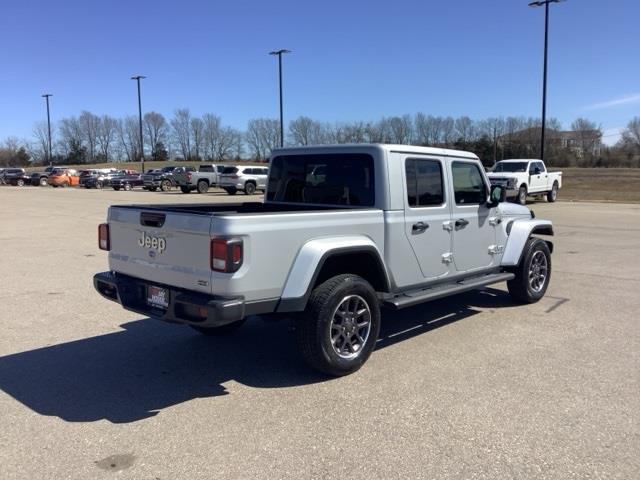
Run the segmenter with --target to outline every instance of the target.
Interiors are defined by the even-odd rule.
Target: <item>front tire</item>
[[[297,344],[304,359],[314,369],[333,376],[342,376],[350,374],[361,368],[373,351],[380,331],[380,312],[379,303],[374,290],[368,282],[359,276],[351,274],[344,274],[333,277],[315,288],[312,293],[304,313],[297,321],[296,330]]]
[[[162,192],[170,191],[172,187],[172,184],[170,180],[163,180],[161,183],[160,188]]]
[[[518,301],[524,303],[534,303],[540,300],[545,294],[548,287],[551,276],[551,256],[549,248],[546,242],[538,238],[532,238],[528,239],[523,250],[521,261],[515,271],[515,278],[507,282],[508,289],[511,296]]]
[[[183,194],[187,194],[191,192],[190,188],[188,187],[183,186],[179,188],[181,189],[181,191]]]
[[[517,202],[521,205],[526,205],[527,193],[527,189],[526,185],[522,185],[519,189],[517,197]]]
[[[148,187],[148,191],[154,192],[157,191],[157,187],[153,186],[152,187]]]
[[[230,195],[235,195],[237,193],[237,189],[233,187],[223,189]]]
[[[238,329],[244,324],[246,320],[244,319],[238,321],[217,327],[199,327],[194,325],[190,325],[193,329],[206,336],[222,336],[227,335],[234,332]]]
[[[551,190],[547,194],[547,200],[548,202],[553,203],[557,200],[557,196],[559,185],[558,187],[558,182],[554,182],[554,183]]]
[[[118,186],[113,186],[113,188],[112,186],[113,190],[118,191],[120,190],[120,187]]]
[[[17,182],[17,186],[22,187],[25,185],[25,181],[22,179],[18,179]]]

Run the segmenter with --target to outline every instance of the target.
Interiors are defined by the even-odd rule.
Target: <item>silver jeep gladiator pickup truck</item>
[[[519,302],[534,303],[544,295],[550,281],[552,244],[546,238],[554,232],[550,221],[537,219],[527,207],[505,202],[505,189],[500,185],[491,186],[480,161],[473,153],[402,145],[361,145],[282,148],[272,153],[265,203],[110,206],[107,223],[99,225],[99,248],[109,251],[109,271],[94,275],[94,286],[103,297],[121,304],[124,308],[150,317],[187,324],[206,335],[220,335],[236,330],[249,315],[272,314],[295,317],[297,342],[305,360],[317,370],[336,376],[352,373],[362,366],[375,348],[381,321],[381,308],[400,309],[506,280],[510,294]]]

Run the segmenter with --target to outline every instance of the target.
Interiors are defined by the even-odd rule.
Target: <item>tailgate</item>
[[[109,211],[109,221],[111,248],[109,255],[109,266],[111,270],[160,284],[208,293],[212,293],[212,272],[210,266],[210,242],[211,216],[179,212],[168,212],[131,207],[111,207]]]

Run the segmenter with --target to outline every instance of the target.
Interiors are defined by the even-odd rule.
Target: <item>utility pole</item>
[[[46,101],[47,119],[48,133],[48,158],[49,166],[52,166],[52,149],[51,130],[50,115],[49,98],[53,95],[48,93],[42,95]]]
[[[142,120],[141,97],[141,93],[140,80],[147,78],[144,76],[138,75],[130,78],[137,81],[138,102],[139,118],[139,128],[140,144],[141,166],[141,172],[143,173],[145,172],[144,159],[144,154],[143,131]]]
[[[269,52],[270,55],[278,56],[279,74],[279,99],[280,121],[280,147],[283,147],[284,143],[284,133],[283,110],[283,99],[282,76],[282,55],[287,53],[291,53],[291,51],[286,49],[279,49],[281,50],[273,51]]]
[[[567,0],[540,0],[529,3],[529,7],[534,7],[545,6],[545,20],[544,43],[544,56],[543,79],[542,115],[541,147],[540,148],[540,160],[544,160],[545,141],[546,119],[546,107],[547,85],[547,62],[548,40],[549,12],[549,3],[559,3]]]

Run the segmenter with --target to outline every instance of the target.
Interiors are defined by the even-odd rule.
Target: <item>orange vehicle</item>
[[[62,168],[54,169],[49,175],[48,180],[48,184],[54,187],[58,187],[79,186],[79,176],[78,172],[74,169]]]

